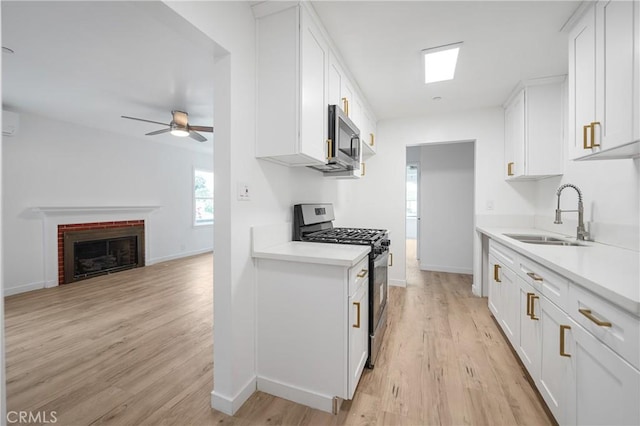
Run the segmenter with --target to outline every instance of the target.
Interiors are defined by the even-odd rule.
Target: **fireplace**
[[[145,265],[144,252],[144,221],[122,221],[120,222],[109,222],[67,225],[59,225],[58,229],[59,257],[59,282],[65,284],[97,276],[116,272]]]

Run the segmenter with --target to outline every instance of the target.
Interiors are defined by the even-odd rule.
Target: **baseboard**
[[[467,274],[469,275],[473,274],[473,269],[471,268],[452,267],[439,265],[424,264],[420,263],[420,269],[424,271],[444,272],[447,273]]]
[[[145,262],[145,266],[149,266],[155,264],[167,261],[193,256],[210,252],[214,251],[212,247],[208,248],[175,254],[167,256],[159,257],[160,258],[147,259]]]
[[[46,282],[35,282],[37,283],[32,283],[20,285],[15,287],[4,287],[4,295],[5,297],[30,291],[42,289],[46,287]]]
[[[257,386],[256,381],[256,376],[249,378],[249,380],[235,396],[231,398],[228,397],[216,392],[215,389],[211,392],[211,404],[212,408],[230,416],[234,415],[256,390]]]
[[[406,280],[389,279],[388,283],[389,283],[390,286],[402,287],[406,287],[407,285],[407,284]]]
[[[313,408],[324,411],[329,413],[333,413],[333,397],[319,394],[291,385],[287,384],[263,377],[257,377],[257,389],[264,392]]]

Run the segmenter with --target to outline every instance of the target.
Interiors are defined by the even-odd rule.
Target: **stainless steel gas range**
[[[294,219],[293,240],[299,241],[345,244],[369,245],[371,249],[369,256],[369,354],[366,367],[372,368],[376,362],[387,323],[388,269],[389,246],[388,231],[381,229],[351,228],[333,228],[333,222],[335,218],[332,204],[299,204],[294,206]]]

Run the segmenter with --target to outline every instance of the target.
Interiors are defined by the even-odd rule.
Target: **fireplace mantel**
[[[45,216],[63,216],[70,215],[93,214],[116,213],[149,213],[162,207],[160,206],[48,206],[44,207],[34,207],[30,210],[35,213],[39,213]]]

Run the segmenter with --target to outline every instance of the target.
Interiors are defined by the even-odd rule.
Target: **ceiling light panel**
[[[425,84],[442,81],[451,80],[454,78],[458,55],[462,42],[426,49],[422,51],[424,60],[425,74]]]

